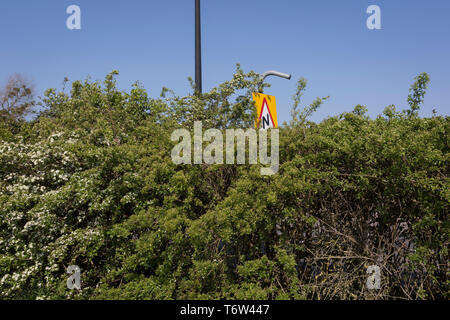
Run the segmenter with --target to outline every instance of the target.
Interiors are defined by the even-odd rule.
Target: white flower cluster
[[[71,192],[70,182],[80,169],[80,161],[73,152],[69,151],[68,145],[76,143],[78,138],[72,135],[68,137],[62,133],[51,135],[47,140],[32,143],[0,141],[0,298],[14,297],[18,293],[22,292],[34,281],[36,286],[42,288],[61,280],[55,279],[54,274],[61,266],[57,264],[63,254],[67,254],[69,247],[69,242],[78,241],[87,244],[100,236],[99,230],[91,229],[80,234],[77,230],[72,231],[64,218],[64,209],[61,205]],[[64,245],[66,238],[68,243]]]

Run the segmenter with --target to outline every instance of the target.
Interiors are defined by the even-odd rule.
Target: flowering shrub
[[[11,125],[0,127],[0,298],[5,299],[381,299],[399,298],[416,299],[448,299],[449,183],[449,117],[419,118],[417,113],[429,79],[424,75],[418,76],[408,99],[411,107],[400,113],[391,105],[377,119],[368,119],[364,106],[358,106],[351,112],[328,118],[317,124],[306,120],[326,99],[317,99],[302,111],[297,109],[307,82],[301,78],[294,100],[293,119],[280,127],[280,170],[276,176],[260,176],[259,165],[174,165],[170,157],[173,142],[169,139],[173,130],[182,127],[190,129],[194,120],[203,120],[208,126],[222,129],[252,126],[254,117],[251,93],[262,85],[256,73],[244,73],[239,67],[232,80],[201,96],[178,97],[165,89],[159,99],[151,99],[138,83],[128,93],[116,89],[113,71],[104,82],[74,81],[70,94],[49,89],[41,103],[43,108],[37,119],[16,124],[14,132],[8,131]],[[380,290],[368,290],[365,285],[369,265],[379,265],[382,277]],[[70,264],[81,267],[81,290],[69,290],[66,284]]]

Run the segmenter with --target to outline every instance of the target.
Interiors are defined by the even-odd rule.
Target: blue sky
[[[448,115],[450,110],[450,0],[392,0],[388,1],[374,0],[308,0],[202,0],[203,64],[203,86],[205,91],[230,78],[238,62],[245,71],[254,70],[258,72],[274,69],[294,75],[292,80],[269,78],[272,87],[265,92],[277,96],[279,122],[288,121],[297,78],[304,77],[309,80],[304,102],[309,103],[317,96],[332,96],[312,118],[315,122],[351,109],[358,104],[366,105],[372,118],[380,113],[387,105],[394,104],[400,109],[405,109],[408,90],[415,76],[423,71],[430,73],[431,83],[421,115],[430,117],[432,108],[437,108],[439,114]],[[119,70],[118,86],[126,91],[138,79],[154,98],[159,96],[162,86],[170,87],[179,95],[188,94],[191,90],[186,77],[194,75],[194,0],[39,0],[15,0],[0,2],[0,33],[2,41],[0,81],[4,82],[11,73],[19,72],[34,79],[39,94],[49,87],[61,88],[64,77],[74,80],[83,79],[87,76],[101,80],[113,69]],[[82,14],[82,30],[68,30],[66,8],[73,4],[80,6]],[[369,30],[366,26],[367,15],[366,10],[369,5],[378,5],[381,9],[382,30]]]

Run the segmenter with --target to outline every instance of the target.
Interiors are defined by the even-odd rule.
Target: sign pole
[[[269,70],[260,75],[261,85],[260,92],[262,92],[262,85],[266,77],[271,76],[275,76],[287,79],[288,80],[292,79],[290,74],[286,74],[273,70]]]

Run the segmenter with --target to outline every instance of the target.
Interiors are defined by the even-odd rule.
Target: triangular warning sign
[[[253,93],[253,98],[255,102],[257,109],[257,118],[255,122],[255,127],[261,129],[276,128],[278,127],[276,109],[276,102],[275,97],[259,93]]]
[[[272,115],[267,103],[267,100],[264,98],[260,115],[258,121],[258,127],[262,129],[275,128],[275,126]]]

